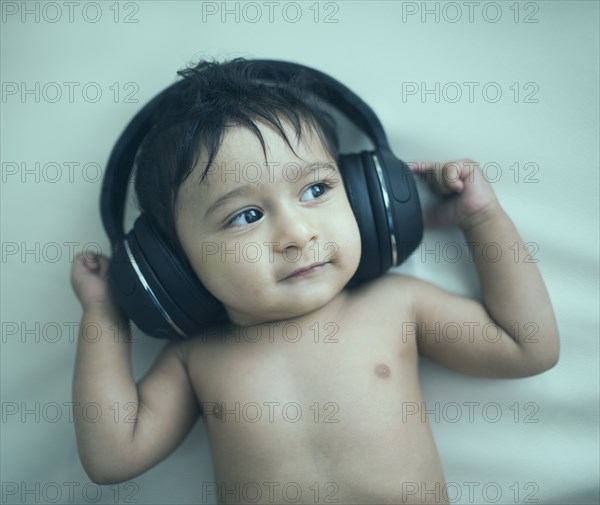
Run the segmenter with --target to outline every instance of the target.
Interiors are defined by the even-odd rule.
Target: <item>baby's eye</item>
[[[308,194],[308,198],[305,199],[303,198],[303,201],[315,199],[323,196],[330,187],[327,183],[318,183],[311,186],[303,193],[303,197]]]
[[[228,223],[228,225],[235,226],[241,226],[253,223],[260,219],[262,217],[262,213],[256,209],[248,209],[238,214],[231,219]]]

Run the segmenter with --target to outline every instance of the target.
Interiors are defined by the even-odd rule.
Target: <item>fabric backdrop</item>
[[[396,155],[405,160],[474,158],[481,164],[501,202],[530,246],[553,301],[561,337],[560,363],[548,373],[519,380],[492,380],[460,375],[423,359],[420,372],[429,418],[448,484],[446,492],[455,503],[598,503],[598,357],[598,137],[598,2],[409,2],[340,0],[328,2],[213,2],[184,1],[90,2],[2,2],[1,67],[2,246],[1,461],[2,503],[215,503],[202,495],[203,483],[214,479],[206,428],[201,422],[171,456],[131,482],[103,487],[90,483],[79,462],[69,404],[76,346],[75,337],[81,309],[69,285],[70,262],[75,251],[98,248],[108,255],[109,245],[101,224],[98,204],[102,172],[115,140],[135,111],[176,78],[175,71],[200,58],[272,58],[294,61],[325,71],[358,93],[378,113]],[[399,271],[426,279],[452,292],[476,297],[479,293],[475,272],[457,230],[428,230],[421,248]],[[143,338],[132,346],[135,379],[143,377],[165,342]],[[344,134],[347,149],[358,149],[365,141],[348,130]],[[426,188],[420,186],[424,204],[430,200]]]

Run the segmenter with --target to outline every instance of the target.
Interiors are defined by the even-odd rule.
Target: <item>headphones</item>
[[[153,126],[154,113],[165,96],[180,91],[185,80],[181,80],[164,90],[141,109],[129,123],[113,147],[103,181],[100,206],[103,224],[111,243],[112,251],[109,268],[109,284],[118,303],[130,319],[145,333],[155,338],[178,339],[194,336],[204,326],[228,320],[223,305],[203,286],[190,266],[180,260],[148,216],[141,214],[135,222],[132,230],[124,234],[124,217],[127,188],[137,152],[144,138]],[[266,81],[287,82],[298,72],[306,72],[318,85],[314,91],[318,97],[337,108],[372,140],[375,150],[339,156],[338,164],[349,201],[357,222],[362,243],[360,264],[350,283],[357,284],[377,277],[406,260],[422,241],[423,227],[420,202],[413,176],[406,164],[392,154],[380,122],[370,107],[349,89],[324,73],[302,65],[278,60],[252,60],[261,66],[258,76]]]

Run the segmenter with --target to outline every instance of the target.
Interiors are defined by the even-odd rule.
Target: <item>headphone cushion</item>
[[[383,273],[381,262],[380,240],[375,222],[374,208],[371,196],[371,191],[367,191],[368,185],[362,160],[360,154],[341,154],[338,163],[350,204],[357,222],[361,239],[361,258],[358,269],[353,277],[352,281],[361,282],[374,278]]]
[[[219,321],[224,310],[222,304],[204,287],[189,264],[181,260],[175,253],[152,222],[146,215],[142,214],[136,221],[133,228],[134,233],[142,252],[158,282],[167,294],[183,312],[193,320],[204,321]]]
[[[204,288],[191,268],[178,259],[156,228],[143,213],[136,221],[133,228],[122,241],[117,242],[114,247],[110,267],[109,282],[119,302],[133,322],[144,332],[155,337],[173,339],[194,335],[207,323],[222,320],[225,314],[223,305]]]
[[[383,189],[382,184],[386,184],[385,179],[385,174],[389,168],[384,164],[384,160],[379,151],[363,151],[359,154],[363,166],[374,217],[374,224],[379,242],[380,264],[380,274],[384,273],[392,266],[391,235],[394,224],[389,220],[383,195]],[[374,161],[375,156],[379,162],[381,170],[381,180]],[[392,202],[387,203],[391,206]]]

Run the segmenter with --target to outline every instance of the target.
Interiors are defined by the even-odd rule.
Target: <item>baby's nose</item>
[[[309,218],[301,213],[290,214],[281,217],[278,228],[278,235],[276,238],[282,249],[294,248],[303,249],[310,243],[317,240],[317,231],[316,227]]]

